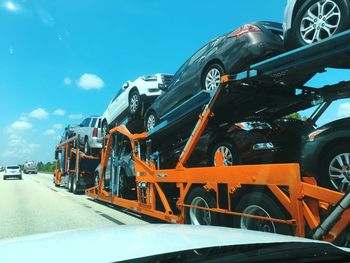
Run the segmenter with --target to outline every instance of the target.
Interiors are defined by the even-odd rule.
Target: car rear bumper
[[[8,174],[10,173],[6,173],[5,172],[4,177],[8,178],[15,177],[20,177],[23,175],[21,174],[16,174],[18,173],[14,174],[12,173]]]
[[[91,139],[90,137],[89,144],[90,148],[100,148],[98,149],[102,148],[102,143],[100,138],[96,137],[92,137]]]

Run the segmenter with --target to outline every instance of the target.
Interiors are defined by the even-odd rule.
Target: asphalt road
[[[53,185],[52,179],[52,175],[47,174],[23,175],[23,180],[11,179],[3,180],[3,173],[0,173],[0,239],[28,235],[32,234],[83,228],[93,228],[106,227],[124,224],[144,224],[149,223],[141,219],[141,216],[132,213],[124,209],[98,202],[84,195],[75,195],[62,188],[58,188]]]

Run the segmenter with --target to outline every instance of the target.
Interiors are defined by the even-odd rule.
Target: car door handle
[[[207,56],[202,56],[198,61],[198,63],[200,63],[204,61],[206,57]]]

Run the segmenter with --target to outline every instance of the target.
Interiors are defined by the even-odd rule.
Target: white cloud
[[[77,83],[78,87],[79,87],[86,90],[95,89],[100,89],[104,87],[104,81],[98,76],[94,74],[92,74],[84,73],[80,78]]]
[[[64,82],[65,85],[71,85],[72,81],[69,77],[65,77],[63,82]]]
[[[343,103],[339,105],[337,115],[339,118],[348,117],[350,116],[350,103],[348,102],[344,103]]]
[[[19,132],[32,129],[32,124],[26,121],[20,120],[18,120],[10,125],[10,126],[7,130],[10,135],[16,132]]]
[[[82,118],[83,117],[81,113],[79,114],[73,114],[69,115],[69,119],[73,120],[77,120]]]
[[[57,109],[53,112],[53,115],[60,116],[64,116],[65,115],[65,111],[62,109],[59,108]]]
[[[52,129],[47,129],[44,133],[45,136],[50,135],[56,135],[56,131]]]
[[[40,148],[40,145],[35,143],[30,143],[28,142],[24,139],[19,136],[16,138],[10,139],[8,146],[8,148],[4,150],[1,154],[2,157],[7,157],[14,158],[19,159],[17,158],[24,159],[31,159],[31,155],[39,148]]]
[[[40,120],[47,119],[49,114],[48,112],[41,108],[38,108],[34,110],[28,114],[29,117],[38,119]]]
[[[53,127],[55,129],[62,129],[63,127],[63,125],[58,123],[56,124],[54,124]]]

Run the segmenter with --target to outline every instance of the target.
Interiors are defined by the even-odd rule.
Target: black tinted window
[[[91,120],[91,118],[88,118],[83,121],[83,125],[84,127],[88,127]]]
[[[19,166],[8,166],[7,169],[19,169]]]
[[[97,119],[98,118],[93,118],[91,122],[90,127],[95,127]]]

